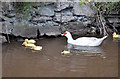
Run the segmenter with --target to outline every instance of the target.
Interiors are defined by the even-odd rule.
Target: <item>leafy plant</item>
[[[92,3],[91,5],[95,10],[100,11],[101,11],[103,15],[106,14],[110,14],[108,13],[112,10],[115,10],[119,12],[120,12],[120,2],[94,2],[96,3]]]
[[[27,19],[28,19],[30,15],[30,10],[31,12],[33,8],[32,7],[32,2],[16,2],[15,4],[16,12],[19,13],[23,13],[24,14],[24,18]]]
[[[107,33],[108,28],[105,23],[104,20],[105,16],[108,15],[110,11],[114,10],[118,12],[119,14],[120,10],[120,2],[93,2],[95,3],[91,3],[91,7],[97,11],[96,17],[96,21],[98,25],[97,27],[101,30],[100,31],[101,35],[103,32],[105,36]],[[116,30],[115,28],[114,30]],[[114,29],[114,26],[113,27]]]
[[[82,4],[83,6],[84,2],[79,2],[79,6],[80,5]]]

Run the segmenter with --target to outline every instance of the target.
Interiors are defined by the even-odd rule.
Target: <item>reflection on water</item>
[[[68,50],[72,53],[76,55],[85,56],[101,56],[102,58],[106,58],[105,55],[105,54],[101,47],[99,47],[101,46],[97,47],[83,46],[74,45],[68,44],[67,45],[66,50]]]
[[[86,47],[67,45],[66,38],[62,37],[59,37],[55,38],[46,38],[40,39],[38,40],[36,45],[39,45],[43,47],[44,48],[40,51],[32,51],[31,49],[23,47],[21,44],[23,43],[21,42],[11,42],[10,44],[4,43],[2,49],[2,55],[3,61],[2,59],[3,69],[3,77],[46,77],[116,77],[118,73],[118,47],[117,42],[113,42],[112,38],[110,37],[103,41],[102,45],[101,45],[97,47]],[[63,55],[61,54],[62,50],[70,50],[71,53],[67,55]]]
[[[120,38],[113,38],[113,41],[116,42],[120,42]]]

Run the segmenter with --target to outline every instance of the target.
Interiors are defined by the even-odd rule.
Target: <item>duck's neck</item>
[[[69,43],[73,41],[72,35],[67,35],[69,36],[65,36],[69,39],[67,40]]]

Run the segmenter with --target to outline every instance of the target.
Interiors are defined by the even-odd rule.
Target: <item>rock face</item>
[[[1,25],[0,32],[1,33],[7,34],[11,34],[11,33],[13,29],[13,27],[11,23],[4,21],[6,22],[0,22],[0,27]]]
[[[2,28],[3,24],[4,23],[0,22],[0,33],[2,33]]]
[[[72,2],[56,2],[58,3],[53,2],[39,3],[41,2],[37,3],[34,3],[32,6],[32,11],[28,12],[28,14],[29,16],[27,20],[25,18],[25,14],[17,13],[16,14],[16,10],[13,6],[14,3],[2,3],[2,5],[0,5],[0,24],[1,28],[0,29],[0,33],[13,35],[15,36],[19,36],[29,38],[36,38],[37,36],[41,36],[45,35],[52,36],[50,35],[55,36],[60,35],[62,31],[68,30],[73,33],[76,34],[83,34],[87,33],[87,28],[88,24],[91,24],[91,21],[86,17],[84,16],[88,16],[90,17],[94,15],[94,11],[88,6],[90,5],[79,5],[78,3]]]
[[[14,28],[12,32],[12,34],[14,34],[16,36],[20,36],[30,38],[36,38],[37,36],[37,27],[34,27],[34,26],[22,23],[18,23],[20,22],[16,23],[15,23],[13,28]]]
[[[78,3],[74,3],[73,11],[74,15],[81,15],[90,16],[94,16],[95,12],[87,5],[79,5]]]
[[[41,36],[45,35],[52,36],[56,36],[61,34],[60,27],[53,26],[55,27],[49,26],[45,26],[43,27],[39,27],[40,34]]]
[[[71,14],[67,13],[67,12],[61,14],[61,13],[56,13],[54,19],[55,22],[69,22],[69,21],[76,20],[77,18],[74,17],[71,12]],[[61,16],[63,16],[61,17]],[[61,19],[62,18],[62,19]]]
[[[112,10],[114,11],[110,11],[108,15],[106,15],[106,16],[107,23],[105,24],[109,24],[115,27],[118,31],[119,33],[120,31],[120,16],[118,11]]]
[[[0,36],[0,44],[6,42],[7,42],[6,37],[1,35]]]
[[[42,22],[51,21],[53,19],[50,17],[43,16],[39,17],[35,17],[31,20],[34,22]]]
[[[51,16],[55,15],[54,14],[54,9],[55,9],[54,5],[46,5],[48,6],[39,7],[38,10],[40,15]]]
[[[120,19],[118,18],[108,18],[109,23],[114,23],[115,22],[120,23]]]
[[[70,7],[70,3],[68,2],[60,2],[56,3],[56,9],[54,10],[58,11],[61,11],[62,10]]]
[[[66,27],[67,30],[73,34],[78,35],[83,35],[87,34],[88,30],[88,28],[85,28],[84,24],[81,22],[70,22]]]

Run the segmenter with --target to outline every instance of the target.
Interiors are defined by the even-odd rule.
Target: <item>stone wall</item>
[[[34,3],[32,6],[33,9],[32,10],[29,14],[30,15],[28,19],[24,19],[24,14],[18,13],[16,13],[16,10],[12,3],[6,2],[8,3],[3,2],[5,3],[0,3],[0,27],[3,27],[1,28],[0,29],[0,33],[14,35],[14,36],[18,36],[30,38],[35,38],[38,36],[48,35],[49,36],[53,35],[54,36],[60,35],[62,33],[67,30],[73,33],[74,34],[84,34],[88,33],[90,29],[88,28],[88,24],[91,24],[91,17],[93,17],[95,13],[89,6],[89,4],[81,5],[77,4],[79,3],[69,2],[65,2],[59,3],[61,2],[56,3],[52,2],[47,2],[43,4],[44,3]]]
[[[118,32],[116,33],[120,32],[120,13],[118,11],[114,10],[113,10],[109,13],[110,14],[105,16],[107,17],[105,17],[108,25],[112,26],[117,29]],[[114,29],[114,31],[115,31],[115,30]]]

